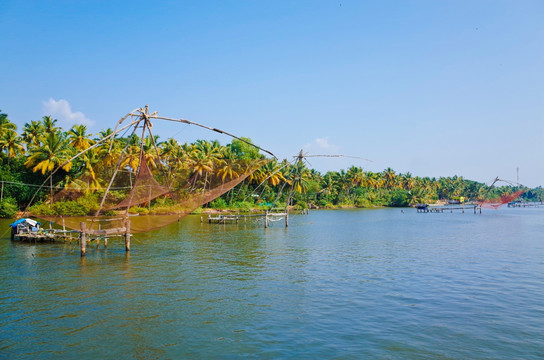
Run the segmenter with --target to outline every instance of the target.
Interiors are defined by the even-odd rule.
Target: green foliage
[[[88,209],[88,213],[94,213],[99,207],[99,202],[101,199],[98,193],[89,193],[77,199],[76,202],[85,208]]]
[[[250,211],[253,209],[254,205],[252,202],[246,201],[242,201],[238,202],[235,202],[234,204],[234,208],[238,209],[241,211],[249,212]]]
[[[403,190],[394,190],[390,195],[390,200],[389,205],[393,207],[407,207],[409,204],[408,195],[407,191]]]
[[[90,214],[90,209],[84,205],[79,203],[76,201],[64,201],[62,202],[58,202],[51,205],[46,203],[35,205],[30,208],[31,212],[38,215],[51,216],[84,216]]]
[[[230,146],[232,151],[238,159],[248,160],[259,159],[261,158],[261,156],[258,149],[250,145],[243,141],[234,138]],[[250,138],[242,137],[241,139],[246,141],[252,144],[252,140]]]
[[[14,218],[18,212],[18,208],[16,202],[14,198],[8,197],[9,198],[4,198],[0,203],[0,218]]]
[[[147,208],[134,206],[134,207],[129,208],[129,213],[135,214],[146,215],[149,213],[149,209]]]
[[[225,200],[223,198],[219,197],[210,203],[209,207],[214,209],[218,209],[222,210],[227,208],[227,204]]]

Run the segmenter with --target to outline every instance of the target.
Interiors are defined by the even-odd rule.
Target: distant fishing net
[[[481,207],[492,209],[497,209],[502,206],[513,201],[527,191],[525,190],[519,190],[512,193],[503,194],[499,196],[492,198],[484,200],[478,202]]]

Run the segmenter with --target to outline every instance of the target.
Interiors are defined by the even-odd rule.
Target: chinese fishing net
[[[53,202],[71,206],[75,203],[87,200],[93,205],[93,213],[85,216],[61,216],[30,214],[43,219],[51,221],[70,229],[80,229],[80,222],[86,222],[87,232],[98,234],[118,234],[124,232],[127,218],[130,218],[130,232],[135,233],[148,231],[166,226],[193,212],[197,208],[217,198],[235,187],[268,161],[263,157],[251,160],[216,154],[212,157],[197,159],[186,156],[163,156],[157,146],[148,146],[147,153],[142,145],[126,145],[123,151],[112,152],[111,143],[105,142],[83,157],[73,160],[82,169],[80,177],[66,180],[64,188],[53,196]],[[90,153],[102,154],[101,158],[90,166]],[[152,143],[151,125],[143,124],[149,128],[149,137],[141,139],[141,143]],[[141,121],[132,121],[136,129]],[[224,133],[216,128],[212,130]]]
[[[484,200],[478,202],[481,207],[486,208],[493,209],[497,209],[500,207],[513,201],[527,191],[525,190],[520,190],[510,193],[506,193],[495,197]]]

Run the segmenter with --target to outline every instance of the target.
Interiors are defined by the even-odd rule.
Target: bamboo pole
[[[85,256],[86,252],[86,222],[80,222],[80,231],[81,229],[80,237],[81,251],[81,255],[82,257]]]
[[[130,221],[128,217],[128,215],[125,219],[125,248],[126,252],[129,252],[130,250]]]

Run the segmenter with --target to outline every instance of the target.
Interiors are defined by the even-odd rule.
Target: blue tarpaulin
[[[22,218],[9,225],[10,227],[15,228],[17,227],[17,225],[22,223],[27,222],[32,226],[35,226],[36,224],[41,225],[41,223],[34,220],[25,218]]]

